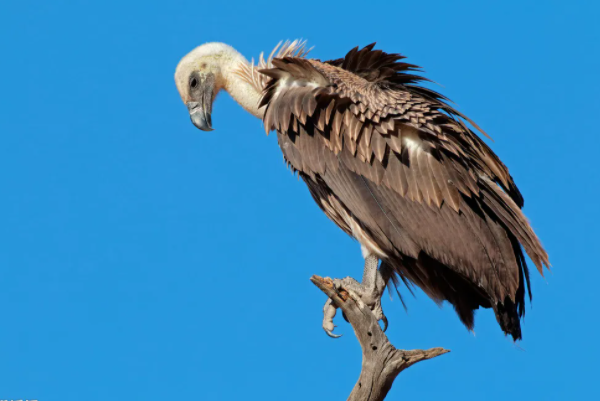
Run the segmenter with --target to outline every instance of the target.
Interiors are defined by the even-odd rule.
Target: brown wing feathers
[[[479,306],[493,307],[501,327],[516,338],[521,337],[517,317],[523,313],[525,287],[524,278],[528,281],[528,273],[520,243],[541,272],[544,264],[548,266],[548,257],[520,209],[523,200],[507,169],[487,145],[464,124],[463,118],[483,133],[473,122],[450,106],[442,95],[416,84],[425,79],[412,73],[420,68],[402,61],[402,56],[376,50],[370,45],[360,50],[352,49],[345,58],[326,62],[290,57],[272,60],[274,68],[260,71],[271,78],[264,90],[261,106],[266,106],[264,121],[266,131],[276,129],[285,158],[304,178],[317,202],[332,220],[348,232],[340,216],[344,213],[351,215],[388,254],[387,267],[392,266],[402,279],[408,279],[421,287],[434,299],[451,301],[465,325],[472,327],[472,311]]]

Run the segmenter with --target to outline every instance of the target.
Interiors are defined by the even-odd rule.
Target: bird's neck
[[[233,99],[247,111],[258,118],[263,119],[264,109],[259,110],[258,106],[261,98],[261,93],[253,86],[247,82],[237,73],[242,65],[249,65],[249,62],[239,53],[234,55],[222,64],[222,73],[224,78],[223,89],[231,95]]]

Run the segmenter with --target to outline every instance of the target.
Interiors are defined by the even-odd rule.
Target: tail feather
[[[496,318],[501,328],[506,334],[510,334],[513,338],[514,342],[522,338],[519,314],[515,304],[508,296],[504,301],[504,303],[498,303],[494,309],[496,316]]]

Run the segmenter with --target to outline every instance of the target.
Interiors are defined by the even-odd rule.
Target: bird
[[[478,134],[489,137],[476,123],[457,110],[449,98],[423,85],[430,80],[423,76],[421,67],[406,62],[404,56],[375,49],[375,43],[351,50],[342,58],[325,61],[309,58],[305,41],[296,40],[278,44],[267,58],[262,53],[257,62],[249,61],[230,45],[216,42],[206,43],[194,49],[182,58],[176,67],[175,83],[193,124],[202,131],[213,131],[211,115],[213,103],[218,93],[225,91],[248,112],[262,120],[267,134],[274,130],[287,166],[303,180],[314,200],[330,220],[359,243],[365,261],[361,282],[350,277],[332,280],[336,289],[345,289],[354,299],[361,300],[387,328],[388,321],[381,307],[381,297],[386,287],[403,283],[409,288],[416,286],[437,303],[449,302],[466,328],[474,331],[474,310],[491,308],[502,331],[516,341],[522,338],[520,321],[525,312],[525,296],[532,298],[526,253],[541,275],[550,267],[548,255],[522,211],[524,200],[506,166]],[[329,298],[324,306],[322,327],[333,338],[336,306]]]

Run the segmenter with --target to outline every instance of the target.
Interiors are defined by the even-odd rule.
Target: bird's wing
[[[360,51],[351,51],[344,60],[327,63],[298,58],[273,59],[274,68],[260,71],[272,78],[266,86],[261,104],[266,107],[264,122],[267,131],[277,130],[284,155],[291,166],[317,183],[323,179],[338,198],[374,232],[378,230],[402,252],[411,256],[411,246],[461,273],[475,283],[494,282],[497,291],[489,288],[490,292],[514,299],[521,272],[520,248],[515,250],[510,238],[518,240],[541,272],[544,264],[548,265],[547,255],[520,209],[522,198],[506,168],[492,151],[461,120],[461,115],[445,103],[444,98],[432,91],[415,85],[417,76],[403,72],[414,66],[394,62],[400,57],[367,48]]]

